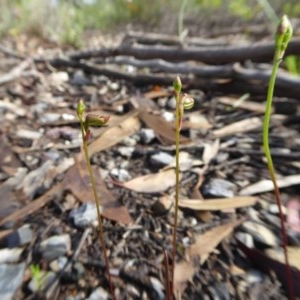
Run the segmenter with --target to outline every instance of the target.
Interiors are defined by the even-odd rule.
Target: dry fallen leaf
[[[201,265],[205,262],[209,255],[221,241],[229,235],[236,226],[240,225],[243,220],[237,220],[237,221],[218,226],[210,230],[203,234],[199,235],[195,237],[196,241],[187,251],[187,255],[189,256],[189,261],[181,261],[175,265],[174,276],[174,293],[178,300],[186,287],[187,282],[191,280],[195,272],[197,263],[195,263],[195,259],[199,257]]]
[[[248,186],[241,190],[239,193],[241,196],[252,195],[265,192],[272,191],[275,189],[271,180],[262,180],[258,182]],[[292,175],[281,178],[277,178],[277,184],[279,188],[281,188],[299,184],[300,182],[300,175]]]
[[[133,190],[137,192],[146,193],[156,193],[163,192],[172,187],[175,185],[175,170],[173,169],[169,169],[158,173],[145,175],[140,177],[135,178],[122,184],[123,187]]]
[[[265,104],[263,103],[259,103],[247,100],[241,103],[240,103],[238,107],[244,109],[255,112],[260,113],[264,113],[265,111]],[[219,102],[226,105],[234,106],[238,99],[231,98],[227,97],[220,97],[218,98],[218,102]],[[272,114],[273,110],[273,108],[271,112]]]
[[[300,247],[296,247],[288,246],[287,248],[288,252],[289,262],[290,265],[296,268],[300,271]],[[271,249],[266,249],[265,252],[268,256],[275,260],[276,260],[281,263],[285,264],[285,259],[284,254],[282,248],[278,249],[270,248]]]
[[[236,122],[213,131],[213,135],[220,138],[223,137],[233,135],[239,133],[250,131],[262,127],[262,121],[261,119],[257,117],[252,117],[254,118],[250,118]]]
[[[179,202],[179,206],[196,210],[221,210],[233,208],[237,208],[249,206],[253,205],[257,202],[257,198],[255,197],[232,197],[234,198],[212,199],[208,200],[188,199],[180,199]]]
[[[88,147],[89,151],[89,155],[91,156],[96,153],[108,148],[116,144],[121,141],[128,136],[129,136],[136,132],[140,129],[140,121],[138,120],[137,113],[135,112],[127,115],[121,119],[119,123],[114,125],[116,126],[110,127],[108,122],[108,127],[106,131],[105,131],[99,136],[91,143],[90,143]]]
[[[84,161],[79,159],[75,165],[67,172],[62,183],[65,189],[70,190],[74,196],[82,202],[94,202],[94,197],[87,168]],[[106,187],[97,169],[98,168],[93,168],[95,180],[96,181],[99,200],[100,205],[103,209],[102,215],[107,218],[123,224],[128,224],[132,222],[132,220],[127,209],[118,202],[116,198]]]

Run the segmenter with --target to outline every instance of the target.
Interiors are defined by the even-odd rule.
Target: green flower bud
[[[194,105],[194,99],[188,95],[187,94],[183,94],[181,100],[183,107],[183,108],[187,110],[191,109]]]
[[[175,92],[179,94],[180,93],[182,88],[182,84],[179,76],[177,76],[174,81],[173,83],[173,87],[175,91]]]
[[[79,102],[78,101],[77,112],[78,116],[81,118],[85,110],[85,106],[83,101],[81,98]]]
[[[285,51],[290,40],[292,36],[293,32],[293,30],[290,22],[287,16],[285,15],[284,14],[278,25],[275,39],[276,43],[276,47],[278,51],[279,59],[282,59]]]

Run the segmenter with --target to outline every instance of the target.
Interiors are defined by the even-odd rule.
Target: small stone
[[[109,88],[114,91],[116,91],[120,88],[119,83],[115,82],[111,82],[109,85]]]
[[[131,179],[131,177],[127,170],[124,169],[114,168],[110,171],[110,175],[114,177],[116,179],[121,182],[124,182],[130,179]]]
[[[81,71],[76,71],[73,75],[73,76],[70,82],[73,85],[80,86],[87,85],[91,84],[91,80],[85,76],[85,74],[80,70]]]
[[[247,221],[242,224],[242,228],[250,234],[252,235],[254,240],[258,242],[266,245],[271,247],[275,247],[278,246],[278,240],[275,234],[269,229],[264,225],[256,222],[251,221]]]
[[[159,98],[157,102],[157,103],[161,108],[165,108],[167,104],[168,100],[168,98],[166,97],[162,97],[164,98]]]
[[[15,292],[18,290],[21,285],[23,281],[23,277],[26,265],[25,263],[21,263],[19,264],[0,264],[0,291],[1,299],[6,300],[13,300]]]
[[[28,243],[32,240],[33,236],[33,233],[31,227],[30,229],[30,225],[24,225],[18,229],[7,237],[6,242],[7,240],[7,245],[9,248],[13,248],[18,247],[24,245]]]
[[[40,138],[42,135],[42,133],[38,131],[29,130],[25,129],[19,129],[18,131],[17,129],[16,136],[18,137],[32,140],[36,140]]]
[[[60,256],[62,257],[58,257],[58,259],[52,261],[49,265],[52,271],[57,272],[61,271],[65,267],[68,262],[68,258],[65,256]]]
[[[224,197],[229,198],[234,197],[234,195],[236,191],[236,186],[232,183],[228,181],[223,179],[215,178],[216,179],[211,179],[208,183],[204,185],[202,193],[203,193],[203,196],[208,197]]]
[[[73,219],[75,226],[82,228],[84,228],[95,224],[98,220],[96,205],[95,203],[85,203],[78,208],[72,210],[69,215],[71,219]],[[102,211],[102,209],[100,205],[100,214]]]
[[[168,122],[173,122],[175,120],[175,116],[173,112],[170,112],[166,111],[162,113],[162,117]]]
[[[42,254],[43,258],[47,260],[52,260],[64,255],[70,252],[71,248],[71,240],[70,235],[66,234],[62,235],[59,235],[53,236],[47,239],[41,243],[39,249]]]
[[[61,114],[57,113],[45,113],[40,116],[39,121],[40,122],[44,124],[50,124],[56,122],[61,118]]]
[[[154,165],[163,166],[171,164],[174,160],[174,157],[171,155],[165,152],[161,152],[151,155],[150,160],[150,162]]]
[[[177,109],[176,108],[176,101],[175,97],[172,97],[167,103],[167,107],[173,110]]]
[[[164,286],[158,279],[154,277],[150,277],[150,282],[152,285],[153,290],[156,292],[156,296],[155,299],[160,300],[161,300],[165,299],[165,295],[163,291],[164,291]]]
[[[0,250],[0,264],[5,263],[15,263],[19,261],[21,257],[21,255],[24,249],[18,248],[11,249],[5,248]]]
[[[277,204],[271,204],[269,207],[269,212],[273,214],[279,214],[279,208]],[[281,209],[284,215],[286,215],[287,211],[286,207],[282,205],[281,204]]]
[[[135,148],[133,147],[126,146],[122,146],[118,148],[118,150],[119,154],[127,158],[131,158],[131,157],[134,152]]]
[[[259,283],[263,281],[263,274],[257,270],[253,269],[250,269],[246,274],[246,279],[249,284]]]
[[[50,74],[48,79],[50,83],[56,86],[56,85],[60,85],[69,80],[69,76],[67,72],[60,71],[62,72],[54,72]]]
[[[133,137],[127,137],[122,140],[122,144],[129,147],[133,147],[136,146],[137,142],[137,139]]]
[[[155,133],[153,129],[149,128],[143,128],[142,130],[141,128],[140,134],[141,140],[143,144],[148,144],[153,141],[156,136],[155,137]]]
[[[241,232],[237,232],[235,235],[238,240],[239,240],[249,248],[254,248],[254,243],[252,235],[248,233]]]
[[[95,289],[87,299],[88,300],[106,300],[110,299],[110,294],[105,290],[101,287],[97,287],[99,288]]]

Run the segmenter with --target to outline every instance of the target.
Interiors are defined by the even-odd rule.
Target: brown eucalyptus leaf
[[[248,186],[242,189],[239,193],[241,196],[252,195],[259,193],[262,193],[275,190],[272,182],[273,181],[264,179],[258,182]],[[277,178],[277,184],[279,188],[288,187],[294,185],[296,185],[300,183],[300,175],[291,175],[281,178]]]
[[[179,202],[179,206],[196,210],[222,210],[227,209],[244,207],[253,205],[257,202],[257,198],[255,197],[233,197],[233,198],[211,199],[207,200],[189,199],[180,199]]]
[[[89,151],[89,155],[91,156],[96,153],[113,146],[114,145],[121,141],[128,136],[129,136],[136,132],[140,129],[140,122],[135,112],[127,115],[112,127],[111,128],[108,121],[108,126],[106,130],[91,143],[90,143],[88,147]]]
[[[124,187],[137,192],[146,193],[156,193],[163,192],[172,187],[175,186],[175,170],[173,169],[168,169],[154,174],[150,174],[135,178],[129,181],[122,184]]]

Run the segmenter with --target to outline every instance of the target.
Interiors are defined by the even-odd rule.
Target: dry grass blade
[[[220,210],[227,209],[244,207],[253,205],[257,202],[257,198],[255,197],[232,197],[234,198],[212,199],[208,200],[188,199],[181,199],[179,202],[179,206],[182,207],[189,208],[195,210]]]

